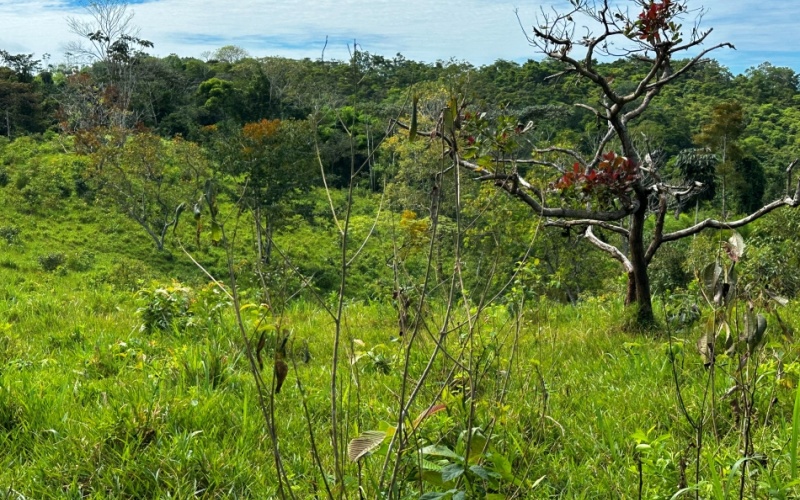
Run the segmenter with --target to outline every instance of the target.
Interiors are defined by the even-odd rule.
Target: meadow
[[[713,379],[695,345],[705,325],[715,315],[705,306],[696,321],[662,321],[657,329],[644,332],[624,328],[628,314],[616,296],[598,296],[573,307],[545,299],[466,310],[431,304],[421,309],[421,327],[399,336],[397,303],[346,300],[342,310],[340,375],[337,381],[338,426],[348,442],[370,430],[385,438],[368,442],[370,450],[356,461],[347,459],[343,442],[332,448],[331,365],[336,325],[324,308],[307,299],[292,300],[281,311],[268,310],[244,289],[239,299],[242,321],[254,347],[262,331],[259,360],[268,415],[265,419],[228,288],[205,280],[179,252],[144,263],[141,255],[157,255],[140,232],[125,230],[131,223],[112,213],[71,209],[61,217],[0,219],[3,229],[0,298],[0,483],[5,498],[224,498],[316,497],[379,498],[380,491],[401,498],[705,498],[790,498],[797,494],[797,383],[799,371],[797,342],[785,336],[770,315],[765,345],[747,363],[745,377],[736,368],[739,357],[719,358]],[[400,419],[398,408],[421,379],[407,413],[402,457],[388,447]],[[288,363],[289,373],[281,391],[276,394],[272,367],[281,337],[288,334],[287,348],[279,357]],[[754,397],[748,431],[752,447],[745,452],[743,398],[728,389],[744,381]],[[779,314],[785,324],[796,323],[798,310],[790,305]],[[341,467],[343,483],[335,481],[335,468]]]

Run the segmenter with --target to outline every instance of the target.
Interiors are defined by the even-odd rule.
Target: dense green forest
[[[354,50],[349,61],[252,57],[238,46],[221,47],[205,59],[147,54],[153,45],[135,31],[83,32],[84,65],[49,64],[32,55],[0,51],[0,395],[0,494],[10,498],[252,497],[257,498],[794,498],[800,491],[797,461],[800,427],[800,351],[794,335],[800,286],[800,188],[793,168],[800,153],[800,74],[766,62],[735,76],[712,59],[714,46],[695,58],[685,51],[704,42],[703,32],[676,25],[685,6],[667,1],[638,3],[639,17],[613,19],[582,1],[531,34],[538,58],[476,67],[462,60],[426,63]],[[565,40],[554,29],[582,15],[603,22],[613,35],[637,47],[627,58],[603,58],[603,37]],[[125,3],[89,3],[95,19],[126,13]],[[571,56],[573,42],[591,52],[585,59]]]
[[[350,62],[247,57],[225,46],[208,61],[174,56],[157,58],[137,53],[130,66],[125,96],[103,60],[85,68],[42,67],[31,55],[5,55],[0,94],[4,113],[2,182],[32,211],[56,207],[70,196],[91,204],[114,200],[114,194],[105,192],[96,171],[105,162],[125,162],[124,154],[137,155],[150,145],[175,155],[172,176],[195,175],[194,186],[164,186],[165,210],[171,214],[180,202],[194,203],[201,184],[210,178],[261,176],[258,200],[273,231],[281,233],[301,225],[310,237],[330,223],[324,213],[315,213],[323,185],[318,160],[323,163],[328,187],[339,190],[349,186],[351,162],[359,166],[352,181],[364,196],[364,214],[375,212],[383,193],[385,209],[401,215],[406,209],[422,220],[429,216],[430,183],[441,152],[431,142],[403,143],[389,125],[394,118],[410,116],[412,93],[419,101],[420,120],[434,121],[453,92],[463,96],[473,114],[484,113],[516,134],[513,155],[523,160],[535,148],[559,145],[590,149],[601,131],[597,118],[573,105],[598,99],[589,83],[574,77],[548,78],[564,69],[554,62],[530,60],[523,64],[501,61],[479,68],[455,61],[430,64],[360,53]],[[646,142],[670,178],[701,180],[708,186],[702,194],[676,208],[673,225],[688,224],[678,216],[694,218],[694,211],[735,215],[752,211],[787,192],[785,170],[796,154],[798,76],[793,70],[764,63],[736,77],[711,60],[700,65],[662,92],[642,119],[631,125],[632,134]],[[580,262],[595,262],[595,257],[567,256],[574,243],[566,234],[560,244],[548,241],[541,270],[551,296],[575,302],[583,294],[603,293],[615,270],[588,277],[578,269]],[[674,259],[657,262],[656,289],[685,288],[693,276]],[[647,66],[631,59],[599,64],[598,70],[613,76],[621,87],[634,85]],[[794,280],[777,272],[796,257],[792,250],[774,256],[784,261],[776,270],[760,269],[758,274],[781,293],[795,294]],[[312,269],[317,286],[326,293],[337,286],[323,269]],[[360,286],[359,299],[379,298],[380,291]],[[522,229],[535,224],[535,218],[518,213]],[[478,184],[464,186],[472,199],[479,199]],[[205,162],[201,171],[189,173],[191,161]],[[509,263],[521,254],[519,248],[507,248]],[[120,144],[131,137],[127,154],[117,150]],[[559,240],[561,231],[548,230],[549,240]],[[473,247],[474,259],[483,254],[477,240]],[[50,170],[41,158],[54,154],[64,155],[50,158]],[[324,258],[311,262],[305,265],[324,267]],[[228,51],[240,56],[234,60],[225,57]],[[758,249],[770,253],[769,244]]]

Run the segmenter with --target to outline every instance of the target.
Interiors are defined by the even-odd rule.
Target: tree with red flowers
[[[706,229],[731,229],[740,227],[780,207],[800,205],[800,181],[794,191],[741,219],[732,221],[707,219],[681,230],[665,233],[665,218],[671,204],[698,194],[704,188],[700,183],[688,182],[683,185],[671,185],[660,177],[657,165],[649,151],[640,152],[628,126],[642,116],[663,88],[685,75],[691,68],[704,63],[706,55],[717,49],[734,47],[726,42],[703,48],[712,30],[701,30],[697,24],[685,30],[680,22],[691,13],[685,0],[630,0],[627,7],[616,1],[613,7],[608,0],[570,0],[571,8],[565,12],[541,15],[528,38],[529,43],[547,57],[560,63],[566,69],[555,77],[571,74],[590,82],[596,87],[600,97],[596,104],[575,103],[594,116],[601,130],[601,137],[590,154],[558,145],[533,151],[533,158],[528,160],[509,159],[502,151],[494,157],[477,159],[469,153],[477,147],[474,135],[464,136],[455,125],[461,115],[468,121],[463,105],[454,99],[444,112],[435,134],[446,142],[452,160],[462,168],[478,174],[479,181],[490,182],[527,205],[549,225],[577,230],[590,242],[621,263],[628,277],[626,303],[637,306],[637,319],[641,325],[654,322],[648,267],[662,244],[696,234]],[[646,64],[646,73],[635,85],[615,83],[613,75],[602,73],[596,62],[597,57],[627,57]],[[517,167],[524,163],[554,170],[555,179],[545,187],[526,179]],[[594,233],[599,229],[620,235],[625,243],[615,246]],[[645,221],[654,218],[653,230],[645,232]],[[697,54],[687,59],[678,59],[690,53]],[[791,178],[794,163],[786,172]]]

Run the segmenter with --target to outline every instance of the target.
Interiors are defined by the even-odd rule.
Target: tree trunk
[[[653,314],[649,280],[647,269],[647,262],[645,258],[644,233],[644,228],[647,211],[647,193],[638,193],[640,204],[639,209],[631,217],[631,223],[629,236],[630,260],[633,270],[629,274],[628,294],[626,303],[637,306],[637,323],[641,326],[654,323],[655,319]]]
[[[625,305],[628,306],[636,302],[636,286],[635,275],[632,271],[627,274],[627,289],[625,301]]]

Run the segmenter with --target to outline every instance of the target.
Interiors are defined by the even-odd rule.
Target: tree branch
[[[622,227],[606,222],[595,220],[547,220],[544,225],[548,227],[557,227],[564,228],[590,226],[597,226],[610,231],[621,235],[627,238],[629,235],[629,231]]]
[[[648,90],[658,87],[662,87],[668,83],[676,79],[698,63],[705,55],[720,48],[727,47],[735,50],[735,48],[732,44],[725,42],[727,43],[721,43],[702,51],[678,70],[671,74],[654,82],[648,86]],[[701,38],[705,38],[710,31]],[[677,50],[673,48],[673,52]]]
[[[667,194],[664,192],[659,192],[659,200],[656,223],[653,238],[645,254],[645,261],[648,266],[663,241],[663,232],[667,207]]]
[[[663,242],[677,240],[698,233],[707,228],[716,229],[734,229],[745,225],[756,220],[778,208],[785,206],[796,207],[798,204],[798,194],[800,194],[800,181],[794,198],[785,197],[784,199],[776,200],[753,213],[739,220],[728,222],[724,222],[712,219],[706,219],[695,225],[685,229],[663,235]]]
[[[579,209],[547,207],[544,202],[542,193],[523,178],[515,173],[504,174],[496,173],[457,157],[458,166],[483,175],[477,179],[483,181],[495,180],[495,185],[502,188],[510,194],[516,197],[532,208],[539,216],[572,219],[590,219],[607,222],[619,220],[629,215],[637,210],[639,206],[635,201],[631,207],[613,211],[595,211]],[[530,193],[536,194],[541,200],[534,198]]]
[[[533,153],[539,154],[556,153],[560,153],[565,154],[572,157],[582,165],[582,166],[586,167],[587,165],[586,161],[577,151],[570,149],[559,147],[551,146],[551,147],[540,149],[534,149]]]
[[[592,226],[588,226],[584,234],[584,236],[587,240],[598,248],[610,254],[612,257],[620,262],[628,273],[633,273],[633,267],[629,259],[617,248],[612,245],[606,243],[597,238],[592,231]]]

